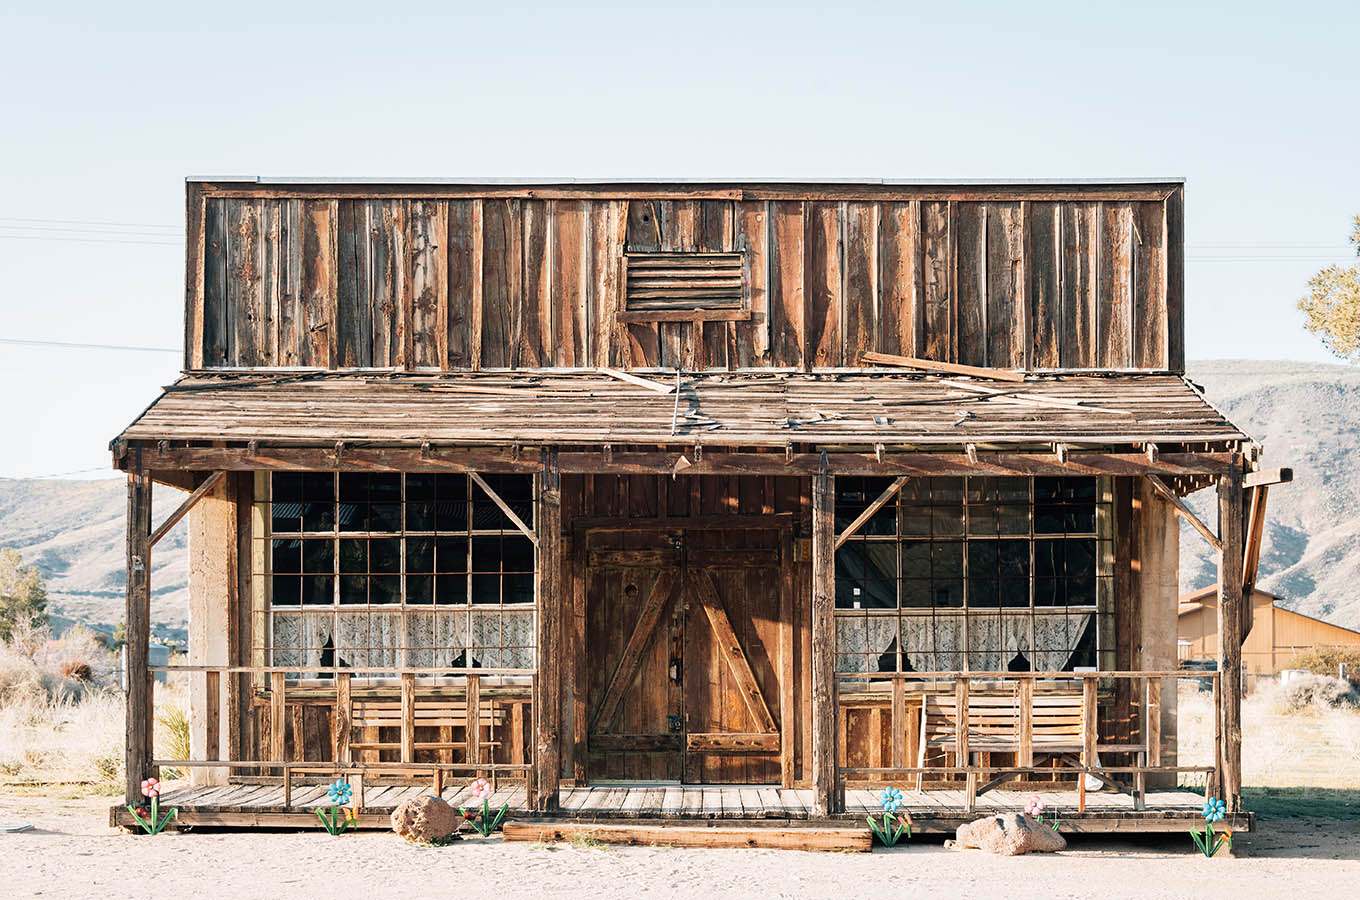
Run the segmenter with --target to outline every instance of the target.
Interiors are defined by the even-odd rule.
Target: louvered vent
[[[743,258],[741,253],[721,252],[628,252],[626,256],[626,309],[635,312],[677,310],[740,309],[742,305]]]

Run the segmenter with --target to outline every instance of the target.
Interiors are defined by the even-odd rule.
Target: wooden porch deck
[[[716,786],[657,784],[604,785],[561,789],[561,809],[547,814],[527,811],[523,785],[505,785],[491,800],[493,808],[510,803],[512,819],[537,821],[682,823],[707,820],[713,823],[740,821],[751,826],[864,821],[865,816],[880,810],[874,790],[846,790],[846,810],[825,820],[810,819],[811,791],[764,786]],[[284,805],[283,788],[278,785],[237,784],[166,790],[161,797],[161,808],[178,807],[178,826],[319,828],[314,810],[328,805],[325,786],[295,786],[290,805]],[[1134,810],[1130,797],[1106,791],[1087,793],[1086,812],[1079,812],[1076,791],[1043,791],[1041,795],[1069,832],[1178,832],[1200,822],[1201,795],[1189,790],[1148,791],[1145,810]],[[903,790],[917,833],[951,832],[960,824],[989,814],[1020,811],[1031,791],[993,790],[978,797],[973,812],[968,812],[964,790]],[[391,811],[404,800],[432,793],[429,785],[368,786],[357,815],[361,828],[388,828]],[[1246,812],[1227,817],[1223,824],[1238,830],[1254,829],[1254,815]],[[456,807],[468,803],[467,787],[446,787],[442,796]],[[132,825],[127,809],[117,805],[110,810],[110,825]]]

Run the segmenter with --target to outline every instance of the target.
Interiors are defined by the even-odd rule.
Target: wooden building
[[[1188,761],[1174,756],[1178,528],[1185,492],[1216,486],[1223,526],[1211,535],[1222,556],[1221,632],[1241,631],[1245,545],[1258,530],[1271,473],[1258,471],[1258,447],[1184,379],[1183,185],[1177,181],[1038,183],[443,183],[192,180],[188,183],[184,374],[112,442],[115,465],[128,473],[128,798],[157,765],[188,765],[196,783],[176,796],[185,823],[302,822],[337,772],[360,781],[364,822],[412,790],[457,791],[471,772],[492,773],[523,817],[860,821],[873,786],[907,785],[920,828],[948,828],[980,809],[1017,804],[1016,778],[1067,793],[1074,828],[1181,828],[1199,813],[1196,795],[1174,790],[1177,778],[1197,778],[1228,799],[1237,828],[1251,824],[1239,806],[1238,641],[1225,642],[1216,758]],[[168,521],[190,518],[194,760],[155,759],[147,662],[148,555],[168,524],[152,525],[152,482],[193,492]],[[1109,786],[1088,798],[1082,772]]]
[[[1290,610],[1279,605],[1280,597],[1258,588],[1251,593],[1250,629],[1241,651],[1243,670],[1248,679],[1272,678],[1285,669],[1296,656],[1312,650],[1326,648],[1360,648],[1360,632]],[[1181,595],[1179,606],[1179,653],[1181,660],[1215,660],[1218,654],[1217,607],[1217,586],[1211,586]]]

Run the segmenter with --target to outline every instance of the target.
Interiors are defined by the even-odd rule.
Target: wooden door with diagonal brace
[[[782,567],[788,532],[775,528],[685,528],[586,532],[586,627],[589,680],[588,775],[593,780],[661,780],[706,783],[772,784],[780,782],[779,659],[781,616],[788,616]]]

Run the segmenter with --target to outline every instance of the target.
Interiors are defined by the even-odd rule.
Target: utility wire
[[[20,346],[51,347],[66,349],[87,349],[144,352],[159,352],[180,354],[182,350],[178,348],[172,348],[105,344],[44,340],[5,338],[0,338],[0,343]]]

